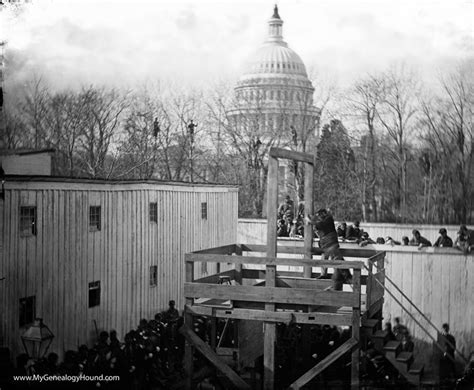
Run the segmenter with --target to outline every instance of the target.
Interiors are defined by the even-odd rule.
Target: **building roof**
[[[209,187],[224,188],[237,189],[238,185],[228,185],[213,183],[195,183],[175,181],[165,181],[153,179],[147,180],[121,180],[113,179],[91,178],[70,177],[54,176],[39,176],[17,175],[5,175],[5,182],[20,182],[43,183],[60,183],[83,184],[126,185],[160,185],[169,186],[192,187]]]
[[[18,149],[0,149],[0,156],[19,155],[44,154],[42,153],[55,153],[55,149],[51,148],[47,149],[36,149],[20,148]]]

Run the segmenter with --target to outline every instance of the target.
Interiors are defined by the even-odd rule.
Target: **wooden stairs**
[[[408,352],[402,351],[402,343],[399,341],[390,340],[388,333],[386,331],[380,330],[381,326],[381,320],[373,319],[362,320],[361,335],[363,344],[367,345],[369,340],[372,342],[375,349],[382,354],[391,365],[411,384],[415,386],[420,386],[422,380],[424,367],[422,363],[416,363],[413,352]]]

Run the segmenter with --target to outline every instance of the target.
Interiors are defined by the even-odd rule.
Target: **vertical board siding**
[[[13,357],[22,352],[20,337],[24,330],[19,328],[19,298],[36,295],[36,312],[56,335],[50,349],[62,355],[67,349],[76,349],[81,344],[92,344],[96,338],[95,321],[99,331],[115,329],[123,340],[124,334],[137,325],[140,318],[153,318],[154,314],[166,309],[170,299],[174,299],[180,309],[184,306],[182,287],[184,280],[184,254],[190,251],[237,242],[237,190],[220,187],[181,186],[152,184],[135,188],[131,185],[114,187],[110,185],[84,184],[79,187],[66,183],[28,183],[19,181],[7,183],[4,201],[0,201],[0,253],[1,257],[0,276],[7,278],[0,282],[0,302],[2,306],[0,322],[0,341],[11,349]],[[22,205],[37,206],[37,236],[19,237],[19,210]],[[88,308],[88,285],[94,281],[101,281],[100,306]],[[101,230],[89,231],[89,209],[91,205],[101,205]],[[149,219],[149,202],[158,202],[158,223],[152,223]],[[150,287],[150,268],[153,264],[158,266],[157,287]],[[201,202],[208,202],[208,220],[201,219]]]
[[[421,251],[405,252],[393,250],[387,251],[386,270],[387,274],[438,329],[446,322],[450,324],[451,331],[456,338],[458,348],[465,356],[469,356],[474,342],[474,323],[473,319],[474,305],[474,282],[472,276],[474,272],[474,257],[457,254],[444,254],[429,253]],[[399,316],[417,339],[432,345],[429,337],[389,295],[385,293],[384,312],[385,320],[390,321]],[[436,339],[436,332],[408,303],[399,293],[395,292],[391,285],[386,283],[397,299],[401,300],[414,316],[428,331]]]

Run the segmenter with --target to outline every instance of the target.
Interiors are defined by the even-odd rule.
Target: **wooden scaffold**
[[[186,280],[184,285],[185,307],[185,323],[180,331],[186,337],[185,358],[185,368],[187,376],[187,389],[193,388],[194,352],[198,351],[216,368],[228,387],[247,389],[257,386],[255,381],[239,375],[243,366],[251,366],[250,362],[263,355],[263,389],[268,390],[280,387],[275,381],[275,354],[277,339],[276,327],[278,323],[291,324],[324,324],[351,327],[351,337],[326,357],[290,385],[290,389],[300,389],[346,353],[351,353],[351,388],[359,388],[360,351],[364,341],[361,337],[361,326],[380,326],[384,289],[384,263],[385,253],[364,249],[340,249],[346,261],[328,261],[314,260],[313,256],[322,255],[322,250],[313,247],[312,225],[305,225],[304,243],[286,240],[285,245],[278,245],[276,232],[278,200],[278,171],[279,159],[291,159],[305,164],[305,213],[313,214],[313,188],[312,183],[314,160],[312,155],[282,149],[272,148],[269,155],[269,168],[267,194],[268,225],[267,234],[267,245],[234,244],[186,254]],[[229,359],[220,353],[216,339],[216,318],[236,321],[238,325],[235,365],[230,364]],[[314,270],[322,267],[350,269],[352,276],[352,285],[346,285],[343,291],[329,290],[331,280],[317,279],[318,273]],[[199,337],[193,330],[193,319],[197,316],[209,317],[212,327],[209,343]],[[218,273],[199,279],[194,278],[195,263],[214,262],[219,264]]]

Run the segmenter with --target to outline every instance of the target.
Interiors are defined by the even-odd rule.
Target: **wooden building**
[[[154,314],[167,308],[169,300],[175,299],[179,309],[183,307],[184,253],[236,242],[238,193],[236,188],[213,185],[170,183],[154,181],[112,181],[46,177],[7,176],[0,200],[0,279],[5,278],[0,283],[0,332],[2,344],[9,347],[15,355],[22,352],[20,335],[35,316],[42,318],[56,336],[50,349],[60,354],[64,351],[95,340],[97,330],[117,330],[119,337],[136,326],[141,318],[152,318]],[[217,272],[211,265],[203,264],[196,272],[196,276]]]

